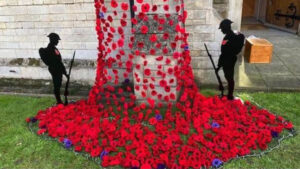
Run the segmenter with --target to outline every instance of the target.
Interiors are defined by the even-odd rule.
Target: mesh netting
[[[131,1],[131,3],[119,1],[103,2],[99,1],[95,2],[97,21],[97,31],[99,42],[99,50],[97,74],[95,85],[90,93],[89,102],[94,104],[104,99],[108,105],[112,99],[117,102],[121,97],[122,102],[130,107],[136,102],[142,102],[146,103],[152,107],[160,106],[164,104],[171,104],[176,101],[180,91],[189,90],[197,91],[194,82],[192,71],[190,64],[191,60],[188,43],[187,42],[188,35],[185,31],[184,26],[186,15],[182,1],[160,1],[157,5],[151,2],[135,1]],[[130,101],[126,103],[125,94],[130,95]],[[124,96],[117,97],[117,93]]]

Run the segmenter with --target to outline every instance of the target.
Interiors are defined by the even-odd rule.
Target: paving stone
[[[276,78],[276,76],[281,75],[292,76],[292,74],[285,65],[281,64],[263,64],[259,65],[256,65],[257,68],[261,75],[262,74],[266,74],[271,76],[275,76],[273,77]]]
[[[296,90],[300,89],[300,66],[299,68],[300,60],[300,51],[299,47],[300,41],[300,37],[290,33],[283,32],[278,30],[270,29],[266,29],[262,30],[248,30],[244,31],[246,36],[253,35],[259,37],[264,38],[268,40],[274,45],[273,52],[272,62],[269,64],[250,64],[246,62],[238,67],[238,71],[237,86],[240,87],[251,88],[255,88],[264,87],[268,89],[292,89]]]
[[[289,70],[290,70],[293,75],[300,76],[300,68],[299,64],[296,63],[300,63],[300,62],[296,62],[292,63],[291,62],[287,62],[286,65]]]
[[[276,76],[276,77],[268,75],[262,75],[262,77],[265,81],[269,89],[299,89],[300,85],[300,80],[295,76],[284,76],[286,75],[280,76]]]
[[[261,75],[253,75],[249,76],[245,75],[244,76],[240,74],[239,76],[238,74],[238,79],[235,80],[236,82],[237,87],[240,88],[247,88],[262,89],[264,90],[268,88],[266,83],[264,79],[263,79]]]

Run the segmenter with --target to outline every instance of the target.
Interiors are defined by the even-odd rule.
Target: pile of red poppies
[[[265,110],[260,110],[246,101],[245,105],[238,101],[233,101],[221,100],[217,97],[207,98],[198,93],[193,101],[185,101],[186,106],[182,105],[178,105],[181,110],[172,111],[172,106],[165,110],[148,108],[144,103],[135,107],[131,113],[124,109],[118,111],[112,106],[104,108],[99,105],[89,105],[86,101],[82,101],[66,106],[62,105],[50,108],[44,111],[40,111],[35,118],[38,120],[39,129],[38,134],[48,134],[50,137],[57,138],[63,143],[66,148],[74,147],[75,151],[79,152],[83,151],[89,153],[92,157],[101,158],[103,167],[113,166],[149,168],[157,168],[161,167],[174,168],[196,168],[213,166],[218,167],[228,160],[237,156],[244,156],[257,149],[265,150],[273,137],[277,137],[285,129],[292,129],[292,124],[284,121],[282,117],[276,116]]]
[[[140,0],[135,0],[135,5],[115,0],[106,1],[102,0],[95,0],[97,32],[99,43],[99,49],[96,81],[89,95],[89,99],[70,104],[68,106],[60,105],[41,111],[33,118],[26,121],[38,124],[39,130],[37,131],[39,135],[46,134],[51,137],[56,138],[67,148],[73,148],[78,152],[86,152],[95,158],[101,158],[103,167],[116,166],[139,168],[184,168],[219,167],[225,162],[234,157],[250,154],[252,150],[266,150],[273,137],[277,137],[285,129],[291,130],[294,126],[280,117],[272,114],[266,110],[259,109],[248,102],[244,104],[239,101],[230,101],[216,97],[206,98],[199,93],[195,83],[191,66],[191,58],[187,39],[188,35],[183,26],[187,16],[184,6],[183,0],[171,0],[175,8],[169,6],[169,0],[161,0],[160,5],[150,4]],[[134,88],[128,85],[121,88],[116,88],[108,82],[119,84],[120,69],[125,70],[120,74],[126,79],[123,83],[129,83],[129,77],[132,73],[136,84]],[[147,58],[157,53],[163,54],[155,58],[157,65],[155,72],[148,67]],[[155,45],[147,51],[143,49],[148,45],[141,40],[135,38],[136,31],[148,38],[150,42]],[[155,32],[161,32],[160,36],[150,32],[147,23],[149,19],[158,23]],[[176,32],[176,36],[171,36],[163,30],[173,26]],[[140,94],[146,102],[137,105],[136,100],[136,93]],[[176,90],[181,93],[178,99],[170,87],[176,83]],[[130,9],[137,14],[134,18],[129,18]],[[174,9],[176,20],[172,19],[170,8]],[[142,70],[143,76],[133,72],[133,69]],[[156,14],[156,11],[165,11],[164,16]],[[142,59],[142,63],[135,62],[136,57]],[[132,25],[138,25],[132,27],[129,33],[127,29]],[[164,90],[164,92],[157,91],[157,87]],[[131,53],[126,52],[126,47]],[[110,69],[113,74],[108,74]],[[171,61],[177,63],[172,65]]]

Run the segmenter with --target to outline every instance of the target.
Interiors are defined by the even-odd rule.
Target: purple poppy
[[[217,122],[213,122],[211,125],[212,128],[219,128],[220,126]]]
[[[163,164],[158,164],[157,167],[157,169],[165,169],[167,167]]]
[[[131,81],[129,79],[125,79],[124,83],[125,82],[127,84]]]
[[[103,157],[109,154],[108,153],[106,150],[103,150],[100,155],[101,160],[103,160]]]
[[[224,163],[222,161],[218,159],[214,159],[212,162],[212,166],[216,168],[218,168]]]
[[[105,17],[103,12],[99,12],[100,19],[101,17],[103,19]]]
[[[64,139],[63,141],[65,148],[69,149],[70,147],[71,149],[72,143],[69,139],[68,139]]]
[[[163,118],[162,115],[158,114],[156,114],[155,117],[157,121],[163,120],[161,119]]]
[[[184,48],[185,51],[188,51],[189,50],[189,46],[187,44]]]
[[[33,123],[34,123],[38,120],[34,117],[33,117],[29,119],[31,120],[30,121]]]
[[[271,131],[271,134],[273,138],[275,138],[279,137],[279,133],[275,131]]]

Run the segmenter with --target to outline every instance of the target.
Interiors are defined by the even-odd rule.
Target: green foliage
[[[77,155],[71,151],[65,150],[60,143],[43,139],[36,135],[31,133],[27,126],[25,119],[27,117],[33,116],[40,110],[49,107],[56,102],[51,98],[40,98],[20,96],[10,96],[2,95],[0,98],[0,168],[99,168],[99,166],[94,162],[85,158],[81,155]],[[280,148],[260,158],[256,157],[254,158],[236,159],[224,165],[225,168],[297,168],[300,164],[300,139],[298,135],[296,137],[286,140],[281,144]],[[265,92],[249,93],[244,92],[236,94],[241,98],[254,102],[276,114],[280,115],[287,119],[292,121],[297,131],[300,129],[300,93],[263,93]],[[200,91],[207,96],[218,94],[218,92],[214,90],[205,89]]]

